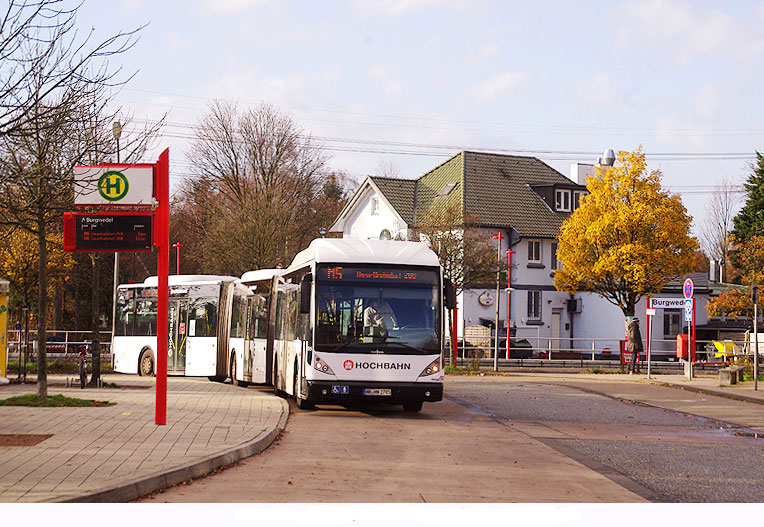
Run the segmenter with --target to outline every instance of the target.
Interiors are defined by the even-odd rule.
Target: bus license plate
[[[363,390],[363,394],[369,396],[391,396],[391,389],[383,388],[367,388]]]

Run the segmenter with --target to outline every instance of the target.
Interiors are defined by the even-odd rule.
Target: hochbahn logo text
[[[354,362],[351,360],[346,360],[343,365],[346,370],[352,370],[354,367],[360,369],[382,369],[407,370],[411,370],[411,365],[406,363],[398,362],[400,363],[382,362]]]

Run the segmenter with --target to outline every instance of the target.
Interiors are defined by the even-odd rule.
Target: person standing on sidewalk
[[[639,326],[639,319],[636,317],[630,317],[631,321],[627,319],[626,331],[627,345],[627,350],[631,352],[631,359],[629,369],[630,374],[639,373],[639,367],[637,361],[639,354],[643,352],[642,338]]]

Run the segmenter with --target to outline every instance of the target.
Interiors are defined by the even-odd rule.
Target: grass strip
[[[40,397],[35,394],[25,394],[27,395],[16,396],[4,399],[0,399],[0,406],[15,406],[38,407],[99,407],[112,406],[117,403],[107,401],[99,401],[91,399],[83,399],[68,397],[59,394],[45,397]]]

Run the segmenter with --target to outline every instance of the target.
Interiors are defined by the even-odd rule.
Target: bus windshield
[[[376,266],[336,266],[318,267],[316,285],[317,299],[316,350],[332,352],[400,354],[440,354],[440,309],[439,276],[436,270],[429,269],[380,267]]]

